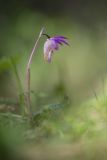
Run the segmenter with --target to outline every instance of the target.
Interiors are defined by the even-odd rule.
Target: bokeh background
[[[57,52],[53,55],[52,62],[49,64],[44,61],[43,56],[43,48],[46,37],[41,38],[36,54],[33,58],[31,69],[31,84],[32,104],[34,112],[41,109],[45,106],[53,104],[65,103],[66,98],[69,100],[63,113],[58,111],[51,119],[45,120],[42,126],[32,131],[29,131],[27,136],[31,138],[29,141],[33,139],[35,143],[43,141],[48,137],[51,143],[59,141],[60,144],[67,142],[72,143],[76,141],[77,145],[72,147],[75,152],[76,158],[90,159],[97,156],[96,152],[100,150],[95,145],[97,136],[97,138],[101,137],[101,142],[99,143],[105,151],[107,148],[104,144],[106,138],[107,106],[106,95],[107,87],[106,83],[107,73],[107,2],[104,0],[58,0],[59,1],[51,0],[8,0],[10,1],[0,0],[0,97],[1,109],[3,112],[12,110],[14,113],[13,107],[11,110],[11,105],[10,101],[14,101],[17,106],[19,93],[17,81],[14,71],[10,64],[11,56],[14,60],[14,63],[18,70],[19,75],[23,88],[25,88],[25,72],[28,59],[36,39],[42,27],[44,26],[46,33],[51,36],[58,35],[62,35],[68,38],[70,46],[64,46]],[[82,142],[88,143],[89,148],[85,150],[80,142],[82,138]],[[15,137],[20,129],[20,126],[11,133]],[[91,158],[89,153],[92,152],[93,148],[95,148],[95,154]],[[6,146],[12,142],[12,137],[10,141],[8,136],[6,143]],[[3,131],[3,136],[7,132],[9,125],[5,130],[2,125]],[[89,141],[93,142],[93,137],[95,141],[91,149]],[[65,146],[65,148],[61,148],[61,150],[71,150],[71,148]],[[8,123],[2,116],[2,122]],[[13,127],[14,126],[12,120],[9,120]],[[101,158],[102,154],[101,154],[95,159]],[[106,158],[106,150],[104,153],[105,160]],[[43,151],[42,157],[42,159],[45,156]],[[15,111],[17,113],[18,107],[16,107]],[[62,158],[59,153],[57,156]],[[25,125],[21,127],[26,129]],[[23,141],[21,137],[19,141]],[[83,150],[78,150],[83,147]],[[83,151],[82,155],[79,153]],[[48,160],[48,153],[46,156]],[[3,103],[7,100],[6,104]],[[34,133],[36,137],[35,139]],[[41,148],[38,152],[40,152]]]
[[[43,59],[43,46],[46,39],[44,36],[41,41],[37,53],[33,60],[32,67],[32,90],[35,90],[36,92],[43,91],[49,92],[52,91],[62,83],[68,95],[74,100],[85,98],[93,94],[93,90],[99,82],[102,82],[100,90],[103,90],[103,79],[105,79],[106,69],[106,33],[107,35],[106,26],[106,12],[107,6],[106,2],[102,1],[66,1],[62,0],[57,2],[53,1],[25,0],[27,1],[14,0],[16,1],[1,1],[0,4],[0,54],[2,60],[0,70],[0,92],[1,96],[11,96],[16,95],[16,88],[15,81],[12,77],[11,73],[8,73],[6,66],[3,66],[4,59],[3,58],[11,56],[18,56],[20,60],[18,64],[20,76],[24,84],[25,76],[25,69],[28,58],[31,51],[35,42],[35,40],[39,33],[40,29],[44,26],[48,35],[52,36],[57,35],[63,35],[69,38],[70,47],[64,47],[54,55],[53,60],[51,64],[46,64]]]

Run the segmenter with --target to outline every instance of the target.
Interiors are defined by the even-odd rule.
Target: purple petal
[[[67,37],[61,36],[55,36],[52,38],[56,38],[67,39]]]
[[[55,41],[60,44],[65,43],[63,44],[69,45],[69,42],[68,44],[67,40],[60,38],[54,38]]]
[[[64,36],[56,36],[50,39],[54,40],[56,43],[57,43],[61,45],[64,43],[64,44],[69,45],[68,41],[66,39],[62,38]]]
[[[61,41],[57,39],[54,39],[55,42],[61,45],[63,45],[63,43],[61,43]]]
[[[69,44],[66,40],[60,39],[59,38],[59,42],[65,43],[66,45],[70,45]]]

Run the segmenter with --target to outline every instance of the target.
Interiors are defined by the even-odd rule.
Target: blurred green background
[[[44,26],[46,30],[47,34],[52,36],[57,35],[63,35],[69,38],[70,47],[62,47],[60,51],[54,55],[53,60],[51,64],[46,64],[43,59],[43,46],[46,39],[44,36],[41,41],[37,53],[33,59],[32,68],[31,67],[32,77],[32,90],[37,92],[44,91],[50,93],[61,84],[62,84],[65,89],[66,94],[70,96],[73,100],[77,101],[83,98],[90,97],[94,88],[105,79],[106,71],[106,60],[107,56],[106,51],[107,50],[106,43],[106,12],[107,6],[106,2],[100,1],[69,1],[59,0],[56,4],[56,1],[41,1],[37,0],[25,1],[16,0],[14,1],[0,1],[0,55],[1,59],[0,70],[0,96],[12,97],[17,95],[16,83],[11,73],[8,72],[8,66],[3,66],[4,58],[6,57],[15,56],[19,58],[18,67],[19,73],[24,85],[25,77],[25,69],[28,58],[37,37],[42,26]],[[100,89],[103,90],[103,84],[101,84]]]
[[[106,127],[107,117],[107,99],[106,95],[107,89],[106,81],[107,67],[107,6],[107,2],[103,0],[61,0],[57,1],[47,0],[8,0],[10,1],[0,0],[0,109],[1,113],[0,117],[1,125],[1,139],[5,139],[1,142],[1,148],[3,148],[2,143],[5,147],[4,148],[7,154],[8,148],[13,148],[9,153],[10,158],[14,147],[27,141],[27,147],[24,148],[24,151],[29,150],[29,142],[34,145],[41,144],[45,144],[38,149],[33,146],[32,152],[30,154],[38,159],[63,159],[60,153],[64,151],[66,159],[72,157],[72,159],[102,159],[102,155],[104,160],[107,158],[106,154],[107,146],[105,146],[107,129]],[[36,120],[39,125],[32,129],[23,121],[18,117],[11,115],[11,112],[18,113],[18,100],[19,90],[16,77],[15,78],[14,70],[11,65],[11,56],[14,60],[15,66],[17,66],[18,72],[24,89],[25,87],[25,70],[28,59],[36,39],[40,31],[44,25],[46,33],[51,36],[58,35],[62,35],[69,38],[70,46],[64,46],[57,52],[53,55],[52,62],[49,64],[44,61],[43,56],[43,47],[47,37],[44,37],[40,40],[36,55],[34,56],[31,68],[31,84],[32,106],[34,112],[43,113],[43,116],[37,116]],[[50,154],[45,154],[43,151],[46,144],[58,147],[59,154],[54,147],[50,150]],[[44,110],[51,106],[53,109],[50,114],[50,110],[44,114]],[[34,150],[38,151],[36,155],[33,155]],[[103,147],[97,147],[96,143],[97,143]],[[7,134],[7,130],[11,130],[8,135]],[[74,153],[69,153],[72,149]],[[52,151],[56,153],[56,158]],[[50,149],[47,147],[46,152]],[[0,155],[4,155],[5,151]]]

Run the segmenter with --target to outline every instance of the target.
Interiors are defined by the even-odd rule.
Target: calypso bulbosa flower
[[[52,55],[54,52],[54,51],[59,49],[59,46],[64,44],[69,45],[67,38],[63,36],[58,36],[50,37],[46,34],[42,34],[45,35],[48,37],[48,38],[45,43],[44,46],[44,58],[47,62],[51,62]]]

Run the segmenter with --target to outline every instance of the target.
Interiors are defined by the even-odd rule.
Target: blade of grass
[[[10,62],[15,75],[17,82],[18,88],[19,92],[18,90],[19,94],[19,102],[21,107],[21,111],[22,115],[25,115],[26,113],[26,108],[25,101],[24,92],[21,82],[19,74],[17,68],[16,63],[15,65],[14,60],[12,56],[10,59]]]

